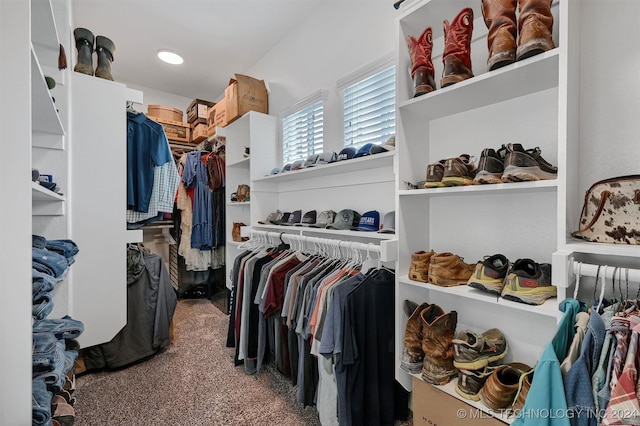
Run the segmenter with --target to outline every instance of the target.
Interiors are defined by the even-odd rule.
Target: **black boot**
[[[114,59],[113,55],[115,51],[115,45],[109,38],[102,36],[97,36],[96,39],[97,65],[94,76],[109,80],[113,80],[111,69],[111,64]]]
[[[94,75],[92,57],[94,45],[94,36],[92,32],[84,28],[76,28],[74,31],[74,35],[77,52],[77,62],[74,68],[74,71],[90,75]]]

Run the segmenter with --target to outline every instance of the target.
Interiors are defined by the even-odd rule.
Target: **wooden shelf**
[[[598,243],[594,243],[571,238],[565,248],[570,251],[579,253],[599,255],[635,257],[637,258],[640,254],[640,248],[636,245],[618,244]]]
[[[228,167],[233,167],[244,168],[249,169],[250,165],[250,157],[247,157],[240,160],[239,161],[226,163],[227,168]]]
[[[493,192],[502,193],[540,191],[544,192],[556,190],[558,185],[557,180],[540,180],[542,181],[520,182],[464,186],[408,190],[402,190],[398,191],[400,196],[425,196],[429,197],[436,196],[445,196],[453,194],[480,193]]]
[[[62,195],[58,194],[43,187],[36,182],[32,182],[32,215],[37,216],[59,216],[65,214],[65,204],[66,198]]]
[[[334,237],[345,236],[351,238],[361,238],[377,240],[390,240],[398,238],[393,234],[386,234],[374,232],[355,231],[347,230],[337,230],[321,228],[317,228],[298,226],[287,226],[275,225],[257,224],[257,223],[251,226],[256,229],[273,230],[277,232],[285,232],[296,233],[301,235],[310,234],[323,234],[329,236],[336,236]]]

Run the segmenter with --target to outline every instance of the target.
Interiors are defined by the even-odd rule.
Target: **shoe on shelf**
[[[465,263],[461,257],[449,252],[435,254],[431,256],[428,274],[428,282],[441,286],[453,286],[465,284],[467,283],[473,272],[475,265]]]
[[[548,298],[557,296],[557,288],[551,284],[551,264],[545,263],[539,264],[530,259],[517,259],[512,265],[505,281],[501,296],[506,299],[522,303],[534,305],[542,305]]]
[[[540,148],[529,149],[525,150],[520,143],[506,145],[507,150],[504,163],[505,167],[502,177],[503,182],[512,182],[531,181],[557,179],[557,167],[553,166],[542,158]]]
[[[495,254],[484,258],[483,262],[478,262],[472,275],[466,285],[483,291],[500,295],[503,289],[509,266],[509,262],[505,255],[499,254]]]
[[[403,356],[401,360],[400,368],[405,371],[411,374],[419,374],[423,366],[424,354],[422,347],[422,342],[423,338],[422,327],[421,312],[431,305],[424,303],[418,305],[406,299],[404,305],[404,310],[405,314],[408,318],[405,329],[404,340],[404,347]]]
[[[487,366],[477,370],[471,370],[459,369],[458,374],[458,380],[455,389],[458,394],[462,397],[469,400],[476,401],[480,401],[480,396],[479,394],[486,381],[496,367]]]
[[[477,172],[474,178],[474,182],[478,184],[489,184],[502,183],[502,176],[504,169],[504,160],[506,153],[506,147],[504,147],[496,152],[496,151],[490,148],[486,148],[483,150],[478,163]]]
[[[452,342],[457,324],[457,312],[453,311],[445,313],[440,306],[433,304],[428,307],[421,312],[420,316],[422,323],[422,331],[423,335],[422,348],[425,355],[422,371],[422,379],[429,383],[439,385],[443,385],[447,383],[456,376],[457,372],[453,364],[453,346]]]
[[[427,167],[426,176],[426,180],[424,184],[424,188],[444,187],[444,185],[442,182],[444,171],[445,160],[443,159],[436,163],[430,164]]]
[[[454,351],[454,367],[467,370],[478,370],[483,368],[502,359],[506,356],[508,350],[505,336],[498,328],[492,328],[479,335],[470,331],[459,332],[455,339],[452,340]]]
[[[461,154],[460,156],[446,159],[444,166],[444,171],[441,183],[445,186],[460,186],[473,185],[475,184],[474,180],[477,170],[475,165],[471,160],[470,154]]]
[[[525,364],[514,362],[496,367],[486,381],[479,393],[482,401],[487,407],[494,411],[506,409],[512,406],[516,394],[518,390],[521,376],[525,373],[530,371],[531,367]]]
[[[428,252],[424,251],[417,251],[412,254],[411,262],[408,276],[411,280],[415,281],[424,282],[428,282],[428,274],[430,262],[430,258],[436,253],[432,250]]]

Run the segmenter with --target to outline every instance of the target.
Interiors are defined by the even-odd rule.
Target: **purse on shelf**
[[[586,192],[579,224],[579,229],[572,233],[573,237],[592,242],[640,245],[640,175],[628,175],[601,180],[593,184]]]
[[[242,226],[246,226],[247,225],[241,222],[235,222],[233,223],[232,234],[232,240],[236,242],[238,242],[247,241],[249,238],[241,236],[241,228]]]
[[[245,202],[250,201],[250,188],[248,185],[244,184],[239,184],[235,193],[236,195],[236,201],[239,202]]]

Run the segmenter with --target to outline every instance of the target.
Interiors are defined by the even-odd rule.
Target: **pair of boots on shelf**
[[[112,40],[104,36],[95,36],[90,30],[83,28],[76,28],[74,31],[74,36],[77,52],[77,62],[73,70],[80,73],[91,75],[108,80],[113,80],[111,65],[114,59],[115,45]],[[97,65],[94,73],[93,62],[93,54],[94,50],[97,54]]]
[[[554,48],[552,36],[553,17],[550,11],[552,0],[482,0],[482,14],[488,30],[487,38],[489,53],[487,64],[490,71]],[[451,24],[444,19],[444,42],[443,61],[444,67],[440,87],[445,87],[473,77],[470,46],[473,27],[473,10],[465,7],[455,18]],[[410,53],[411,65],[411,75],[414,85],[414,97],[436,90],[434,67],[431,59],[432,45],[432,30],[429,26],[418,38],[408,36],[407,41]],[[516,26],[516,6],[520,7]]]

